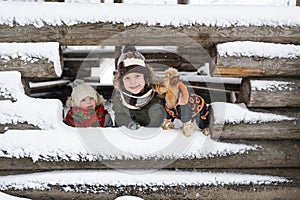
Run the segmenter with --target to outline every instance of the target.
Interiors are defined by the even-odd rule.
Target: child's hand
[[[128,128],[132,130],[137,130],[141,127],[139,123],[133,121],[128,124]]]

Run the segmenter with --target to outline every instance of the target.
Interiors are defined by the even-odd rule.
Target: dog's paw
[[[174,129],[175,127],[174,123],[170,121],[164,121],[162,125],[160,126],[165,130]]]
[[[184,135],[188,137],[191,136],[192,132],[196,130],[196,126],[191,122],[186,122],[185,124],[184,122],[183,133]]]
[[[201,130],[204,135],[207,136],[210,134],[209,131],[209,129],[207,128],[205,128]]]

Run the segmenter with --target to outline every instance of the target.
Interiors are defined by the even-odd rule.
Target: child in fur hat
[[[74,127],[106,127],[112,125],[110,115],[103,105],[104,98],[98,93],[89,85],[85,84],[81,84],[74,87],[71,95],[68,99],[66,104],[70,107],[64,121],[67,125]]]
[[[159,127],[163,121],[165,112],[163,107],[164,103],[164,99],[159,96],[154,90],[155,75],[146,63],[143,55],[135,49],[135,47],[130,46],[124,48],[123,52],[118,61],[118,69],[114,79],[114,84],[115,90],[113,96],[113,109],[115,113],[115,124],[118,126],[125,126],[131,129],[135,130],[142,126]]]

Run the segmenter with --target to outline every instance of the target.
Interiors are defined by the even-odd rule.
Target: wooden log
[[[139,169],[143,168],[150,169],[162,169],[160,168],[169,169],[226,169],[275,168],[300,168],[299,151],[300,140],[238,140],[232,141],[231,139],[230,143],[238,143],[261,146],[258,150],[252,151],[245,154],[237,154],[228,156],[204,158],[200,159],[179,159],[175,160],[154,158],[126,160],[118,159],[119,160],[80,161],[67,161],[65,160],[56,162],[42,161],[41,160],[34,162],[29,158],[10,158],[0,157],[0,170],[54,170],[77,169],[105,169],[109,168],[124,169]]]
[[[113,200],[118,197],[126,195],[137,196],[149,200],[162,199],[160,200],[179,199],[193,200],[196,199],[242,199],[246,200],[259,199],[279,199],[294,200],[298,198],[300,194],[298,184],[292,184],[288,183],[280,184],[261,185],[257,184],[213,186],[181,185],[157,185],[153,183],[150,185],[121,185],[117,186],[109,185],[100,185],[102,184],[92,185],[87,183],[83,185],[65,185],[65,187],[57,185],[49,185],[51,189],[43,190],[32,190],[28,189],[20,190],[14,189],[2,191],[14,196],[25,197],[31,199],[42,199],[46,200],[57,199],[100,199]],[[75,192],[70,191],[66,192],[65,189],[67,186],[69,190],[72,189],[82,190],[82,192]]]
[[[233,41],[255,41],[281,43],[289,43],[300,44],[299,27],[279,26],[275,27],[271,26],[237,26],[221,27],[198,25],[177,27],[171,26],[150,26],[139,24],[125,26],[121,23],[112,24],[99,22],[100,23],[91,23],[77,24],[72,26],[62,25],[57,25],[53,26],[45,24],[44,26],[38,28],[32,25],[19,26],[0,25],[0,42],[51,42],[55,41],[65,46],[72,45],[89,45],[114,46],[134,45],[147,46],[192,46],[196,43],[202,46],[210,47],[214,44]]]
[[[114,51],[112,50],[101,49],[101,50],[98,49],[94,50],[75,50],[67,49],[63,51],[63,57],[66,58],[101,58],[114,58]]]
[[[273,112],[275,114],[287,116],[295,119],[292,120],[285,120],[277,122],[268,122],[251,124],[242,122],[237,124],[229,123],[216,124],[214,117],[216,115],[222,115],[222,113],[219,113],[211,107],[210,110],[210,123],[209,128],[212,139],[218,139],[222,140],[227,139],[268,139],[272,140],[293,139],[300,139],[300,108],[292,109],[278,110],[277,112]],[[272,110],[274,111],[275,109],[268,110],[264,109],[265,110],[258,110],[261,112],[272,113]]]
[[[29,125],[26,121],[25,123],[11,124],[0,124],[0,134],[6,132],[8,130],[40,130],[40,128],[34,125],[30,124]]]
[[[64,59],[64,68],[84,68],[99,67],[100,65],[100,60],[97,58],[84,58],[86,59],[78,58],[66,58],[68,59]]]
[[[231,56],[225,57],[218,55],[217,56],[215,65],[211,65],[210,68],[211,76],[234,77],[262,76],[266,77],[291,76],[300,76],[300,58],[291,59],[283,58],[275,58],[271,59],[260,57],[235,57]]]
[[[300,107],[300,79],[292,79],[278,78],[274,79],[252,78],[246,78],[242,80],[239,101],[245,103],[249,107]]]
[[[54,78],[60,77],[63,67],[62,58],[62,53],[61,49],[58,44],[53,43],[4,43],[0,43],[1,52],[0,61],[0,71],[19,71],[23,78],[39,77]],[[49,51],[51,51],[51,55],[49,58]],[[42,49],[39,53],[37,49]]]
[[[167,59],[153,59],[149,60],[150,59],[146,60],[146,63],[151,65],[154,69],[156,67],[154,66],[159,66],[163,65],[167,67],[171,67],[178,68],[183,64],[180,60],[178,61],[179,60]]]
[[[2,60],[4,59],[0,59],[0,71],[19,71],[23,77],[31,78],[32,77],[44,77],[53,78],[60,77],[55,73],[54,64],[45,59],[41,59],[33,63],[29,62],[26,62],[20,59],[14,59],[7,61]]]

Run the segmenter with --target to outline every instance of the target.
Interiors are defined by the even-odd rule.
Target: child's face
[[[138,94],[139,93],[144,89],[145,83],[144,74],[135,72],[131,72],[133,73],[126,74],[123,78],[122,80],[124,85],[124,88],[128,91],[134,94]]]
[[[80,101],[80,108],[85,109],[94,109],[96,106],[96,100],[92,97],[86,97]]]

